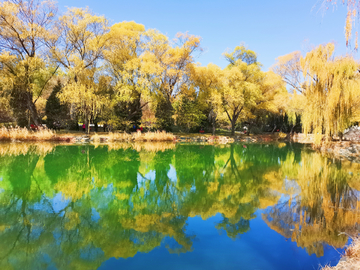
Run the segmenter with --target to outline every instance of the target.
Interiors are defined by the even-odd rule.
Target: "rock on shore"
[[[325,143],[320,147],[320,151],[325,152],[323,153],[328,153],[338,158],[350,160],[350,161],[360,163],[360,143],[358,142],[348,142],[344,141],[342,142],[333,142]]]
[[[349,141],[360,142],[360,127],[358,126],[354,126],[350,128],[345,130],[343,138],[345,139],[343,140]]]

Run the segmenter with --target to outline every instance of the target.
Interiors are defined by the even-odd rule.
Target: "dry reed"
[[[321,270],[359,270],[360,268],[360,237],[354,239],[351,245],[346,248],[345,253],[342,257],[340,261],[337,265],[333,267],[326,266]]]
[[[104,138],[107,138],[109,142],[117,142],[115,141],[125,142],[131,140],[131,134],[126,133],[122,133],[116,132],[115,133],[111,132]]]
[[[168,133],[164,131],[161,132],[157,131],[155,132],[151,132],[143,133],[137,132],[138,137],[133,140],[138,141],[144,141],[148,142],[157,141],[157,142],[164,141],[172,141],[176,138],[175,137],[172,133]]]
[[[155,142],[172,141],[176,138],[175,137],[172,133],[168,133],[164,131],[160,132],[161,131],[158,131],[154,132],[148,132],[144,133],[138,132],[130,134],[126,133],[110,133],[106,136],[103,136],[110,142]],[[100,135],[99,137],[97,134],[92,137],[95,140],[100,140]]]
[[[53,130],[40,128],[38,131],[33,131],[26,128],[14,127],[16,128],[9,128],[2,127],[0,130],[0,141],[70,141],[73,139],[66,136],[58,137]],[[157,142],[172,141],[176,138],[172,133],[168,133],[164,131],[161,132],[158,131],[154,132],[149,132],[145,133],[137,132],[132,134],[116,132],[112,133],[112,132],[107,135],[101,136],[97,134],[93,135],[91,139],[94,142],[99,142],[103,141],[112,142]]]
[[[56,137],[55,132],[49,129],[40,129],[37,131],[33,131],[29,130],[26,128],[14,127],[16,128],[7,128],[4,127],[0,128],[0,140],[6,140],[27,141],[48,141],[52,140]]]

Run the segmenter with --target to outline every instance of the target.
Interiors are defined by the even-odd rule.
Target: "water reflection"
[[[344,246],[348,239],[348,235],[355,235],[360,228],[360,210],[359,191],[351,186],[360,181],[360,164],[346,162],[342,164],[338,163],[334,163],[317,153],[302,153],[300,162],[296,160],[293,153],[290,153],[285,160],[281,162],[281,168],[271,176],[281,178],[287,177],[290,182],[297,186],[297,191],[290,196],[275,205],[268,208],[263,215],[263,218],[270,227],[298,244],[298,246],[306,248],[307,252],[310,254],[314,253],[318,256],[322,256],[324,251],[323,248],[324,243],[340,248]]]
[[[260,210],[263,219],[269,227],[307,250],[309,254],[323,255],[325,244],[343,247],[351,234],[356,233],[360,222],[359,193],[360,168],[358,164],[334,162],[297,145],[228,145],[224,146],[159,144],[127,144],[62,146],[50,144],[0,144],[0,269],[7,269],[95,269],[109,258],[129,258],[140,252],[149,252],[160,245],[167,236],[174,239],[176,244],[166,245],[170,253],[192,252],[194,235],[186,231],[188,217],[199,216],[205,220],[219,213],[223,218],[214,226],[234,240],[250,230],[250,222]]]

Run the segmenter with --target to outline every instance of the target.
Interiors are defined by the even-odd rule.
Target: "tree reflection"
[[[291,181],[295,182],[299,187],[298,192],[294,192],[293,196],[267,209],[263,215],[263,218],[270,227],[298,244],[298,246],[305,248],[309,254],[323,255],[323,245],[326,243],[335,247],[340,248],[344,246],[348,239],[348,235],[354,235],[360,222],[359,203],[359,191],[350,187],[349,182],[355,178],[359,179],[359,165],[347,163],[333,162],[317,153],[302,153],[301,163],[296,161],[291,153],[282,164],[282,168],[278,173],[278,177],[286,177]]]
[[[186,232],[188,217],[200,216],[205,219],[220,213],[223,219],[215,227],[226,232],[229,238],[235,239],[250,229],[250,222],[256,215],[258,209],[266,209],[262,217],[270,227],[305,248],[310,253],[322,254],[324,242],[341,248],[347,241],[347,236],[338,232],[352,233],[359,222],[359,209],[358,192],[355,188],[359,179],[360,168],[353,164],[334,163],[316,153],[306,151],[296,146],[291,150],[287,147],[280,148],[275,145],[234,145],[221,146],[199,145],[152,145],[86,145],[60,146],[22,145],[17,148],[13,145],[2,145],[0,161],[0,268],[36,269],[54,267],[60,269],[95,269],[110,257],[121,258],[133,257],[137,252],[148,252],[161,245],[166,237],[175,239],[176,245],[165,245],[171,254],[191,251],[194,236]]]

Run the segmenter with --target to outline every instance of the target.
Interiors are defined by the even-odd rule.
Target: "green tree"
[[[69,118],[69,110],[67,105],[61,104],[59,99],[57,95],[61,90],[62,86],[60,80],[59,80],[57,84],[54,88],[46,102],[45,113],[47,118],[46,120],[47,126],[51,128],[55,128],[59,125],[64,126]],[[55,126],[54,124],[55,121]]]
[[[161,96],[160,95],[157,99],[155,111],[155,116],[157,120],[156,125],[158,129],[167,131],[171,131],[174,124],[173,114],[174,110],[172,103],[167,100]]]
[[[203,109],[198,97],[195,92],[188,92],[181,95],[180,99],[176,105],[176,125],[182,128],[187,132],[195,128],[199,128],[201,123],[206,117],[204,114]]]

